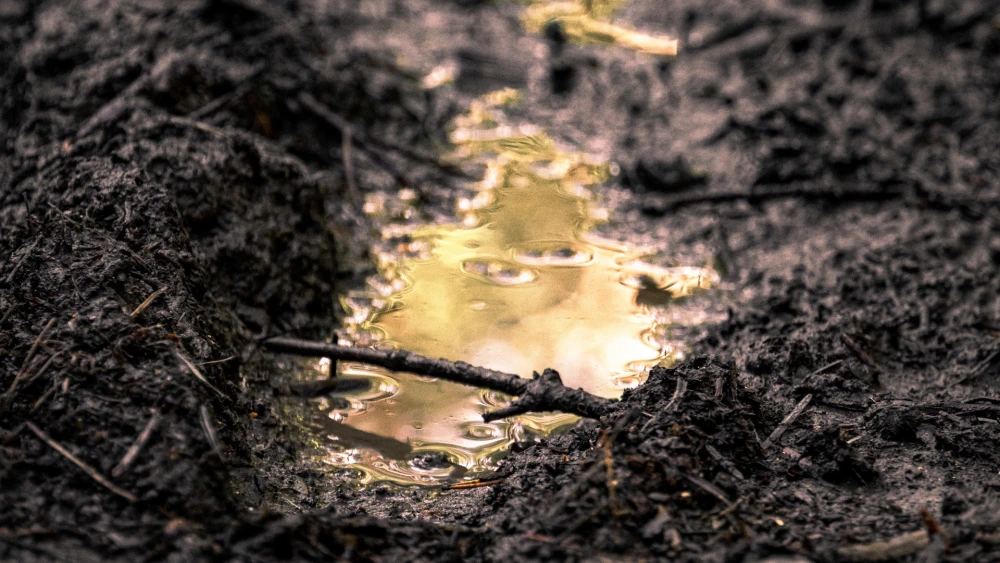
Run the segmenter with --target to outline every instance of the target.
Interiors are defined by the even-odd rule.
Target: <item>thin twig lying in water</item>
[[[536,372],[531,380],[514,375],[471,365],[466,363],[432,358],[401,350],[384,351],[368,348],[341,346],[320,342],[281,337],[263,340],[262,345],[274,352],[360,362],[379,366],[394,371],[406,372],[443,379],[449,381],[493,390],[520,396],[510,406],[484,414],[483,418],[487,422],[530,412],[551,411],[561,411],[589,418],[597,418],[606,413],[616,401],[596,396],[579,389],[574,389],[564,386],[557,372],[548,368],[539,376]]]

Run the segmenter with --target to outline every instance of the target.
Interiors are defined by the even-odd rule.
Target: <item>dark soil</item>
[[[682,38],[682,55],[664,63],[621,50],[563,45],[558,28],[537,39],[519,29],[517,4],[415,0],[356,2],[226,0],[47,2],[4,0],[0,10],[0,561],[540,560],[825,561],[843,560],[1000,561],[1000,8],[991,0],[632,1],[622,18]],[[498,485],[466,491],[352,490],[297,464],[299,439],[271,413],[276,360],[254,343],[262,334],[325,338],[336,325],[336,293],[364,278],[371,230],[357,204],[363,192],[413,187],[432,216],[445,208],[458,183],[453,171],[433,164],[450,118],[477,92],[508,85],[530,89],[523,115],[565,140],[607,153],[620,164],[618,221],[609,230],[670,251],[679,262],[710,249],[732,288],[730,317],[697,344],[698,356],[671,370],[658,369],[610,415],[509,455]],[[418,71],[450,58],[462,65],[456,90],[421,91]],[[112,481],[118,492],[103,486],[52,446],[56,444]],[[147,439],[124,471],[115,468],[147,427]],[[780,436],[767,437],[803,401],[805,407]],[[353,147],[345,160],[342,121],[348,123]],[[132,312],[160,287],[165,289],[139,315]]]

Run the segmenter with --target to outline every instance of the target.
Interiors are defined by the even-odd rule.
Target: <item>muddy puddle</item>
[[[557,142],[539,126],[510,119],[508,109],[521,102],[519,92],[507,88],[478,98],[455,122],[451,136],[453,151],[442,158],[481,177],[456,202],[454,219],[446,224],[419,224],[418,195],[414,190],[372,194],[365,203],[365,211],[380,230],[382,244],[375,251],[379,273],[363,289],[341,297],[346,319],[336,338],[342,344],[402,349],[526,376],[550,366],[560,372],[565,383],[604,397],[619,397],[623,390],[641,384],[653,365],[668,365],[682,358],[698,329],[718,317],[707,291],[717,287],[719,276],[708,264],[667,265],[650,258],[654,250],[604,238],[595,230],[611,216],[597,189],[617,173],[614,163]],[[355,363],[294,363],[299,378],[324,378],[335,368],[338,376],[366,380],[365,387],[348,395],[287,406],[286,420],[296,421],[312,439],[311,459],[361,486],[377,483],[433,485],[489,476],[512,443],[542,438],[574,424],[576,417],[554,413],[526,415],[486,424],[481,414],[508,404],[511,398],[499,393]],[[525,8],[525,27],[541,30],[547,22],[562,21],[569,35],[582,43],[615,44],[655,54],[672,54],[673,42],[628,31],[596,18],[580,3],[538,3]],[[424,83],[431,88],[447,83],[447,76],[435,69]]]

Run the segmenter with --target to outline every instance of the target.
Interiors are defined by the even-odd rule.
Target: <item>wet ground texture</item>
[[[242,0],[43,2],[7,0],[0,10],[0,561],[42,561],[601,560],[771,561],[986,561],[1000,559],[1000,392],[1000,12],[992,1],[631,1],[620,18],[681,39],[681,55],[665,63],[623,50],[567,45],[556,27],[537,38],[521,30],[518,5],[483,2],[269,2]],[[371,231],[359,207],[364,192],[414,188],[429,217],[446,214],[457,180],[455,171],[434,164],[450,121],[475,94],[504,85],[528,88],[525,117],[587,150],[603,150],[622,166],[616,220],[606,230],[671,251],[682,264],[689,249],[709,247],[734,294],[731,314],[696,346],[696,356],[627,393],[615,412],[545,442],[514,448],[492,487],[448,492],[353,489],[298,463],[301,441],[273,416],[277,361],[254,344],[262,334],[325,338],[336,322],[336,293],[373,272],[364,257]],[[457,88],[421,90],[421,73],[448,56],[461,63]]]

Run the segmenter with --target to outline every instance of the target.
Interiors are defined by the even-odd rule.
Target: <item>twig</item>
[[[219,440],[214,425],[211,420],[211,414],[208,407],[206,405],[202,405],[200,409],[200,419],[203,430],[213,450],[218,456],[220,459],[225,460]]]
[[[66,367],[60,375],[55,378],[55,382],[50,387],[34,404],[30,410],[29,414],[33,413],[50,397],[60,387],[59,377],[69,369]]]
[[[37,437],[80,468],[92,478],[107,489],[133,503],[139,499],[133,494],[117,486],[92,467],[72,454],[60,444],[49,437],[46,433],[29,421],[24,423]]]
[[[466,481],[450,484],[443,485],[441,490],[461,490],[478,488],[492,486],[500,483],[504,480],[499,478],[490,480],[478,479],[470,481]]]
[[[183,354],[179,350],[175,349],[174,352],[176,356],[188,369],[194,376],[197,379],[213,391],[220,397],[226,396],[217,388],[208,381],[208,380],[194,364]]]
[[[22,382],[27,383],[43,375],[55,360],[63,354],[63,351],[58,351],[49,356],[42,366],[32,373],[28,373],[23,377]]]
[[[16,305],[10,305],[4,313],[2,317],[0,317],[0,325],[3,325],[17,307]]]
[[[550,369],[545,369],[542,375],[535,373],[533,379],[525,379],[515,375],[443,359],[434,359],[403,350],[386,351],[367,348],[341,346],[320,342],[281,337],[264,340],[261,344],[272,351],[312,357],[327,357],[338,360],[362,362],[383,367],[389,370],[414,373],[472,386],[494,390],[520,397],[509,406],[483,415],[484,420],[488,422],[528,412],[551,411],[556,410],[591,418],[598,418],[607,412],[617,401],[596,396],[579,389],[572,389],[563,385],[558,373]]]
[[[127,451],[120,461],[114,468],[111,473],[113,477],[119,477],[126,472],[152,434],[160,419],[160,415],[158,411],[154,409],[150,419],[137,438]]]
[[[0,403],[0,406],[6,407],[10,400],[19,382],[24,379],[28,372],[30,363],[40,344],[45,335],[56,319],[51,317],[34,342],[22,364],[21,369],[15,377]]]
[[[841,334],[840,338],[843,344],[864,364],[873,369],[878,370],[879,367],[872,357],[868,353],[864,351],[858,343],[845,334]]]
[[[728,507],[733,505],[733,503],[724,492],[713,484],[701,478],[687,474],[683,474],[685,478],[695,485],[707,492],[722,502]]]
[[[745,480],[745,477],[733,463],[724,457],[722,455],[718,450],[711,445],[706,445],[705,447],[709,454],[717,461],[732,475],[736,478],[741,481]]]
[[[781,422],[763,443],[761,447],[765,450],[769,448],[772,444],[776,444],[787,429],[805,410],[814,396],[808,393]]]
[[[7,276],[5,280],[5,285],[9,285],[27,258],[33,251],[40,241],[43,236],[39,235],[24,252],[18,262]],[[6,320],[6,314],[4,318]]]
[[[844,362],[844,360],[836,360],[814,371],[809,374],[801,381],[800,385],[804,385],[810,381],[814,377],[818,376],[822,374],[826,371],[833,368],[838,366]]]
[[[168,287],[162,287],[151,294],[130,314],[130,318],[134,319],[140,315],[155,299],[166,291]]]
[[[431,166],[446,174],[467,179],[475,179],[456,166],[429,155],[425,155],[406,147],[380,139],[369,136],[362,137],[354,132],[352,127],[348,121],[332,111],[309,93],[303,92],[298,96],[298,101],[310,111],[349,137],[349,141],[360,150],[383,165],[389,164],[371,145],[386,151],[395,152],[412,161]],[[388,171],[395,176],[406,185],[411,184],[410,180],[389,165]]]
[[[547,512],[543,517],[542,521],[552,522],[559,521],[557,517],[565,510],[567,503],[577,501],[583,495],[585,490],[591,489],[590,480],[602,470],[607,471],[607,467],[603,460],[592,459],[592,464],[582,475],[574,476],[574,484],[560,491],[559,500],[552,504]],[[606,434],[608,443],[613,443],[623,431],[632,424],[637,411],[627,411],[624,415],[619,417],[614,426]]]
[[[836,360],[814,371],[807,376],[806,379],[823,374],[825,372],[828,370],[838,366],[844,362],[844,360]]]
[[[917,531],[904,534],[885,541],[878,541],[867,544],[855,545],[838,549],[837,554],[847,560],[857,562],[872,562],[893,560],[916,553],[925,548],[930,543],[930,535],[925,528]]]
[[[648,427],[659,420],[660,415],[664,412],[669,412],[675,408],[686,391],[688,386],[687,381],[679,376],[676,383],[675,390],[670,400],[663,410],[659,412],[643,425],[639,433],[644,433]]]
[[[340,131],[343,136],[350,130],[350,124],[343,118],[330,110],[309,93],[303,92],[297,98],[299,102],[313,113]],[[404,186],[413,186],[413,181],[396,168],[385,156],[374,150],[366,143],[356,136],[352,136],[351,141],[357,148],[381,166],[400,184]]]
[[[233,355],[226,358],[197,363],[196,365],[201,366],[209,365],[213,364],[227,362],[237,357]]]
[[[200,120],[209,115],[227,103],[243,96],[249,92],[252,86],[252,80],[259,76],[267,66],[264,62],[260,62],[252,67],[245,77],[241,79],[239,84],[230,92],[218,97],[186,115],[186,117],[196,120]]]
[[[957,381],[952,385],[964,384],[978,380],[986,376],[1000,372],[1000,350],[996,350],[985,358],[984,360],[975,366],[967,376]]]
[[[670,411],[674,409],[681,398],[687,390],[688,384],[686,380],[679,377],[677,381],[675,391],[667,405],[665,406],[664,411]]]

